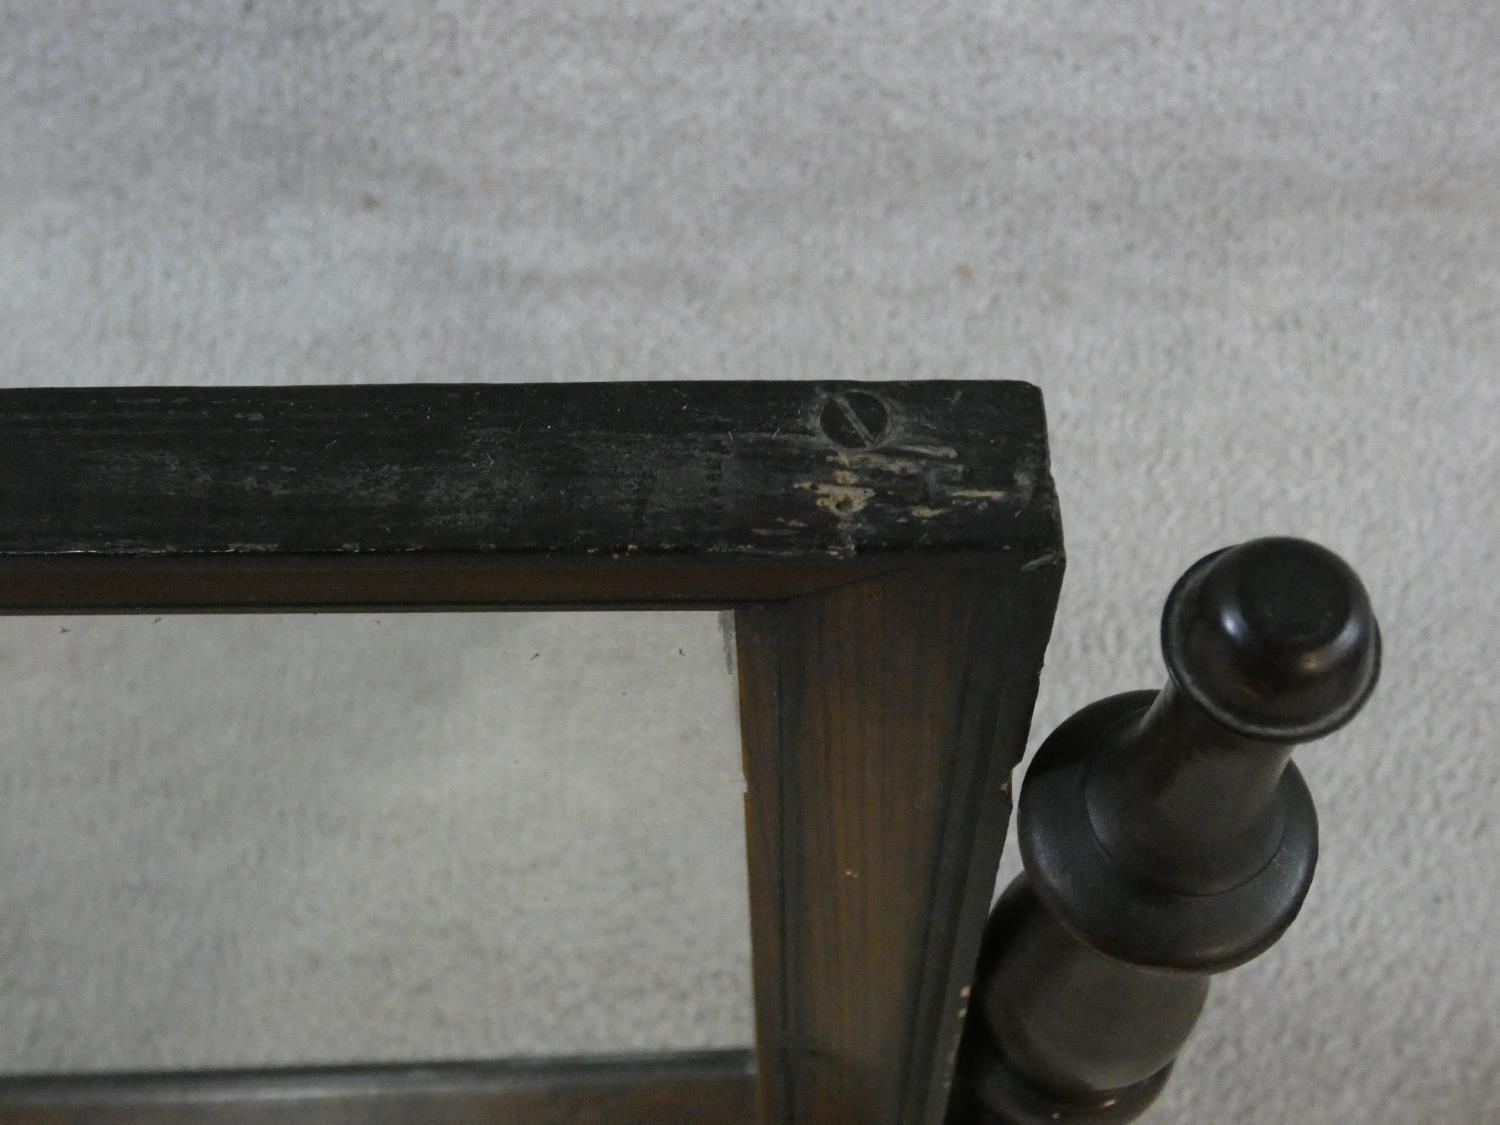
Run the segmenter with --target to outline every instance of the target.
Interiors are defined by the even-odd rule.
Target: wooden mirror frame
[[[757,1033],[756,1052],[139,1075],[16,1076],[0,1079],[0,1124],[144,1122],[319,1125],[419,1120],[549,1125],[610,1122],[937,1125],[942,1120],[974,966],[1009,815],[1009,772],[1022,754],[1064,563],[1040,392],[1024,382],[859,383],[740,382],[23,390],[0,391],[0,612],[57,614],[558,608],[695,608],[733,611],[738,647]]]

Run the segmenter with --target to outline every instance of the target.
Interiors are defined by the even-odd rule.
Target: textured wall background
[[[1265,3],[942,3],[443,2],[218,0],[11,1],[0,8],[0,376],[6,384],[767,377],[1023,377],[1045,388],[1069,541],[1070,566],[1038,714],[1038,735],[1086,699],[1160,680],[1153,640],[1161,598],[1184,565],[1222,543],[1270,531],[1316,536],[1355,561],[1372,590],[1389,646],[1384,687],[1359,723],[1301,758],[1324,813],[1324,861],[1304,918],[1273,954],[1222,980],[1156,1122],[1472,1122],[1500,1120],[1500,827],[1496,827],[1500,522],[1500,9],[1468,0]],[[6,848],[96,848],[12,794],[27,831],[6,830]],[[396,984],[368,995],[372,1022],[408,1003]],[[25,911],[83,911],[59,885]],[[275,1001],[249,992],[235,1014],[251,1024]],[[681,1032],[711,1038],[735,1027],[729,1013]]]

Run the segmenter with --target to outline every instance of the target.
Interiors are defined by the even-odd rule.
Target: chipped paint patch
[[[814,481],[798,482],[797,487],[815,493],[818,505],[841,519],[849,519],[859,514],[876,495],[875,490],[841,481],[834,483]]]

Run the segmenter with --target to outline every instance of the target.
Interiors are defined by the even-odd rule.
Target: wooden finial
[[[999,900],[987,931],[976,983],[977,1007],[962,1061],[954,1120],[1037,1124],[1133,1121],[1157,1095],[1205,1000],[1209,975],[1242,964],[1271,945],[1294,919],[1309,889],[1317,857],[1317,820],[1311,796],[1290,757],[1294,744],[1324,736],[1349,721],[1372,692],[1380,666],[1380,635],[1367,594],[1353,570],[1326,548],[1296,538],[1251,541],[1201,559],[1174,587],[1163,614],[1162,643],[1170,678],[1163,690],[1120,694],[1086,707],[1058,728],[1037,753],[1020,799],[1018,833],[1026,870]]]

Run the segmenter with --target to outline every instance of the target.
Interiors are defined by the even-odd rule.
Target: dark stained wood
[[[1057,541],[960,569],[926,566],[737,615],[742,693],[748,780],[752,878],[757,914],[781,919],[778,932],[754,931],[765,1100],[796,1125],[929,1125],[943,1118],[977,950],[1009,814],[1008,773],[1022,752],[1062,570]]]
[[[452,1125],[751,1125],[754,1119],[752,1057],[743,1051],[632,1058],[383,1067],[361,1067],[142,1075],[0,1078],[0,1125],[407,1125],[424,1121]]]
[[[962,678],[954,680],[953,744],[942,797],[938,848],[930,870],[929,908],[910,1052],[921,1063],[906,1086],[901,1121],[934,1125],[943,1120],[950,1097],[960,1039],[970,1005],[974,969],[1012,810],[1010,775],[1023,756],[1064,570],[1060,540],[1049,553],[968,572],[968,629],[961,641]]]
[[[735,612],[735,625],[745,797],[747,852],[757,1049],[761,1064],[758,1070],[759,1121],[766,1124],[787,1121],[788,1016],[796,1004],[787,991],[791,983],[784,955],[787,899],[784,890],[783,838],[789,826],[784,822],[780,688],[778,682],[779,618],[774,607],[746,607]]]
[[[0,558],[0,613],[202,612],[526,608],[705,608],[781,599],[921,562],[915,552],[853,559],[774,560],[708,556],[579,558],[524,555],[325,555],[250,557],[235,555],[98,557],[70,556]]]
[[[1025,869],[996,903],[976,971],[976,1017],[968,1029],[949,1125],[1048,1125],[1060,1121],[1121,1125],[1141,1117],[1163,1089],[1205,1003],[1211,975],[1237,966],[1267,950],[1297,917],[1312,883],[1318,852],[1317,816],[1311,795],[1290,757],[1295,746],[1338,730],[1360,710],[1377,684],[1381,661],[1380,630],[1362,582],[1343,560],[1313,542],[1265,537],[1212,553],[1190,568],[1168,595],[1159,636],[1169,675],[1163,689],[1115,694],[1081,709],[1046,738],[1029,766],[1017,827]]]

